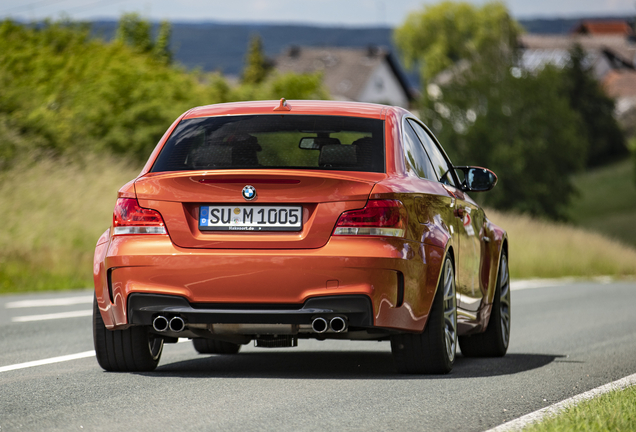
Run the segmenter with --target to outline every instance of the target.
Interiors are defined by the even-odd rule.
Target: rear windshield
[[[283,115],[257,115],[212,117],[189,119],[180,122],[161,151],[151,171],[156,172],[190,170],[240,169],[263,169],[284,168],[384,172],[384,120],[350,117],[294,115]]]

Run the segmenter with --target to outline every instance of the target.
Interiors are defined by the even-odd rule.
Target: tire
[[[423,332],[415,334],[407,333],[391,336],[391,349],[396,367],[400,373],[415,374],[445,374],[450,372],[454,364],[457,344],[457,310],[454,269],[452,259],[447,256],[444,261],[440,279],[428,319]]]
[[[97,360],[100,366],[106,371],[119,372],[144,372],[153,371],[158,365],[163,349],[163,339],[150,333],[146,327],[134,326],[124,330],[108,330],[105,326],[95,298],[93,312],[93,337]]]
[[[509,345],[511,316],[510,283],[508,263],[506,252],[502,252],[495,293],[491,314],[488,325],[485,332],[472,335],[459,337],[459,344],[463,355],[467,357],[500,357],[505,355]]]
[[[241,345],[233,343],[211,339],[201,338],[193,338],[193,344],[196,351],[201,354],[236,354],[239,352]]]

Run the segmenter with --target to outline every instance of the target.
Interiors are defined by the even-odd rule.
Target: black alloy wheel
[[[451,371],[454,363],[457,345],[457,311],[455,277],[453,262],[450,257],[446,256],[431,310],[424,331],[420,333],[407,333],[391,336],[391,347],[395,365],[400,373],[417,374],[445,374]]]
[[[163,339],[149,332],[147,327],[135,326],[122,330],[108,330],[105,326],[95,298],[93,310],[93,337],[97,360],[100,366],[106,371],[119,372],[144,372],[153,371],[158,365],[163,349]]]
[[[504,250],[501,256],[496,288],[489,322],[485,332],[466,336],[459,336],[459,344],[463,355],[467,357],[500,357],[505,355],[508,348],[510,336],[511,315],[510,282],[507,254]]]

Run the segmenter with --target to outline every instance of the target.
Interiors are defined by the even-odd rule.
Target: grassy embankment
[[[623,390],[611,392],[567,409],[561,414],[524,429],[525,432],[567,432],[571,431],[590,432],[619,431],[636,431],[636,387],[631,387]]]
[[[112,157],[89,157],[80,164],[44,160],[34,165],[20,165],[0,174],[0,207],[4,226],[0,233],[0,292],[11,292],[84,288],[92,286],[92,254],[97,237],[110,225],[117,190],[139,172],[140,166],[132,166]],[[625,276],[636,275],[636,250],[597,234],[584,231],[567,225],[535,220],[528,217],[489,211],[488,215],[494,221],[507,229],[510,237],[510,262],[512,278],[554,277],[570,276],[587,277],[602,275]]]
[[[132,167],[112,157],[95,157],[85,159],[84,164],[57,162],[46,160],[30,166],[22,164],[0,174],[0,210],[2,214],[2,228],[0,232],[0,292],[13,292],[86,288],[92,286],[92,256],[96,241],[103,231],[110,226],[117,190],[140,171],[140,167]]]
[[[629,159],[574,176],[574,183],[581,193],[573,202],[569,214],[572,221],[577,225],[590,230],[596,231],[636,247],[636,185],[634,181],[634,161]]]

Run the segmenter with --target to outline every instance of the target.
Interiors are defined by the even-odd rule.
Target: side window
[[[442,183],[456,187],[454,179],[452,175],[452,167],[443,154],[436,143],[422,126],[414,121],[410,120],[408,121],[412,126],[426,149],[438,178]]]
[[[403,131],[403,139],[405,163],[407,171],[415,173],[418,177],[435,181],[437,180],[434,169],[417,136],[408,122],[405,121]]]

